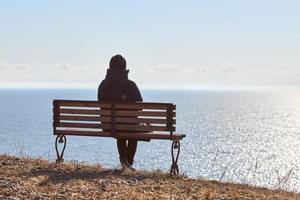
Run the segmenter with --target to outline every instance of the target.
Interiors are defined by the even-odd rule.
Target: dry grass
[[[279,190],[274,191],[269,189],[253,187],[245,185],[222,183],[215,181],[196,180],[180,176],[176,177],[172,177],[159,171],[149,172],[123,172],[119,170],[104,169],[99,165],[86,165],[78,163],[70,163],[58,164],[39,159],[21,158],[4,155],[0,155],[0,199],[300,199],[300,195]]]

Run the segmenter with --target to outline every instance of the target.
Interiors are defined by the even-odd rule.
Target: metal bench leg
[[[170,175],[172,176],[173,175],[177,175],[179,174],[179,170],[177,162],[178,162],[178,158],[180,153],[180,142],[178,141],[174,141],[172,142],[171,151],[172,159],[172,163],[170,171]],[[175,154],[174,149],[175,150],[177,150],[176,157]]]
[[[59,135],[56,137],[55,144],[55,145],[57,157],[56,161],[57,163],[62,162],[64,161],[63,156],[66,146],[67,140],[66,142],[66,137],[63,135]],[[63,143],[63,147],[61,153],[59,153],[58,147],[58,143],[62,143],[61,144]]]

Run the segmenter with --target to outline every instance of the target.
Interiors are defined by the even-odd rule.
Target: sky
[[[0,0],[0,87],[56,87],[60,88],[69,87],[97,87],[105,75],[110,58],[116,54],[121,54],[126,58],[129,70],[129,78],[135,81],[140,88],[172,88],[177,89],[188,88],[192,89],[219,88],[300,88],[300,0],[225,0],[189,1],[166,0],[138,1],[130,0],[124,1],[62,0],[28,0],[24,1],[12,0]]]

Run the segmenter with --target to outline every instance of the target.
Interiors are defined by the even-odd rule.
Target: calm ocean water
[[[172,91],[146,90],[142,92],[145,101],[172,102],[177,105],[177,132],[184,133],[188,136],[181,142],[182,148],[179,160],[180,171],[191,177],[203,177],[208,179],[228,181],[275,188],[279,187],[293,191],[300,191],[300,92],[289,92],[283,93],[265,92],[211,91]],[[52,102],[53,98],[92,100],[96,100],[96,90],[48,89],[0,89],[0,153],[7,153],[13,155],[24,155],[55,160],[54,138],[52,134]],[[117,167],[119,164],[115,140],[107,138],[77,137],[67,137],[68,142],[65,154],[65,160],[76,160],[94,163],[98,162],[107,167]],[[135,167],[139,169],[156,169],[169,170],[171,161],[170,150],[171,141],[158,141],[154,140],[148,143],[140,141],[135,161]]]

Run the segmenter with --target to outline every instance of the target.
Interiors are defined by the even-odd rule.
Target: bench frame
[[[53,100],[53,134],[56,135],[55,144],[56,153],[57,157],[56,162],[62,162],[64,161],[63,157],[67,142],[66,135],[81,136],[114,137],[112,138],[130,138],[140,140],[148,141],[152,139],[172,140],[171,149],[172,162],[170,170],[170,175],[178,175],[179,173],[178,160],[180,152],[180,140],[184,138],[185,134],[175,134],[176,126],[175,114],[176,108],[175,104],[159,103],[131,102],[111,102],[89,101],[59,100]],[[118,116],[122,111],[136,117],[128,118],[122,116]],[[155,126],[150,123],[140,126],[139,122],[149,122],[160,123],[159,126]],[[90,121],[90,120],[96,123],[79,123],[76,121]],[[102,131],[85,131],[93,128],[96,128]],[[165,112],[156,112],[152,109],[159,109]],[[139,113],[143,115],[143,116],[149,116],[145,118],[140,118]],[[92,113],[92,117],[84,114]],[[164,134],[158,134],[157,131],[164,132]],[[133,123],[135,124],[124,124],[124,122]],[[93,108],[98,108],[98,110],[90,110]],[[160,118],[155,117],[159,113]],[[62,146],[60,152],[58,146]],[[88,109],[86,110],[80,110],[80,108]],[[108,115],[103,117],[103,113]],[[147,111],[143,111],[146,109],[150,109]],[[169,132],[169,134],[165,134],[165,132]],[[162,118],[163,115],[166,118]]]

